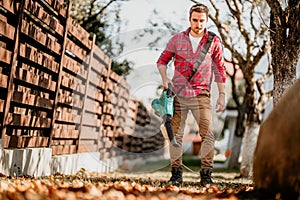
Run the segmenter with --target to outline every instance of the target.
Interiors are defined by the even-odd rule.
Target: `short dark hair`
[[[207,13],[206,14],[208,19],[209,11],[209,10],[207,6],[201,3],[198,3],[194,5],[190,8],[189,13],[189,18],[191,18],[192,11],[193,12]]]

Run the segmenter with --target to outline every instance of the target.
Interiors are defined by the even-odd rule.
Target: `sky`
[[[146,108],[150,108],[151,101],[159,95],[156,89],[161,83],[161,80],[156,67],[156,61],[158,58],[165,45],[172,35],[172,34],[162,23],[163,19],[169,22],[180,30],[184,30],[189,26],[188,17],[188,10],[193,3],[187,0],[130,0],[129,2],[125,2],[121,7],[120,16],[123,22],[121,25],[119,34],[115,36],[125,43],[125,48],[123,52],[117,59],[121,60],[125,58],[133,62],[133,71],[125,78],[131,87],[130,93],[145,104]],[[160,31],[165,31],[164,36],[165,37],[160,38],[154,49],[148,48],[148,43],[154,40],[158,35],[161,37]],[[142,34],[146,28],[147,29],[151,27],[152,35],[148,34]],[[158,24],[157,28],[153,28],[149,25],[149,21]],[[171,77],[172,75],[172,68],[168,72]],[[157,14],[152,13],[155,10]],[[134,38],[138,40],[133,40]]]

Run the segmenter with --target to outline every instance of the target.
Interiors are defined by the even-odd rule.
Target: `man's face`
[[[194,32],[195,36],[202,36],[202,34],[206,26],[207,21],[207,17],[206,13],[194,12],[192,12],[191,15],[190,20],[191,32],[192,36]]]

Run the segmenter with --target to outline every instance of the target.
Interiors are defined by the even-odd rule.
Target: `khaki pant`
[[[215,140],[214,135],[211,129],[212,119],[212,110],[210,102],[210,96],[208,92],[204,92],[196,97],[186,98],[178,97],[176,96],[174,100],[174,114],[172,119],[172,123],[174,135],[179,146],[176,148],[170,145],[170,150],[171,166],[173,167],[182,165],[182,140],[186,121],[188,112],[190,110],[197,123],[199,128],[199,132],[202,139],[200,151],[201,165],[202,168],[213,167],[214,146]]]

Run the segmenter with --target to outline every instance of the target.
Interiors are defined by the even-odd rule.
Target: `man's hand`
[[[168,85],[170,82],[173,88],[173,84],[171,79],[167,78],[164,80],[163,81],[163,85],[164,89],[168,89]]]
[[[159,65],[157,66],[159,71],[159,72],[161,76],[162,81],[162,85],[164,89],[168,89],[168,84],[171,83],[173,87],[173,85],[172,80],[169,78],[168,77],[166,71],[167,66],[163,65]]]
[[[216,112],[220,112],[224,110],[225,108],[225,93],[221,93],[220,92],[219,97],[216,103]]]

